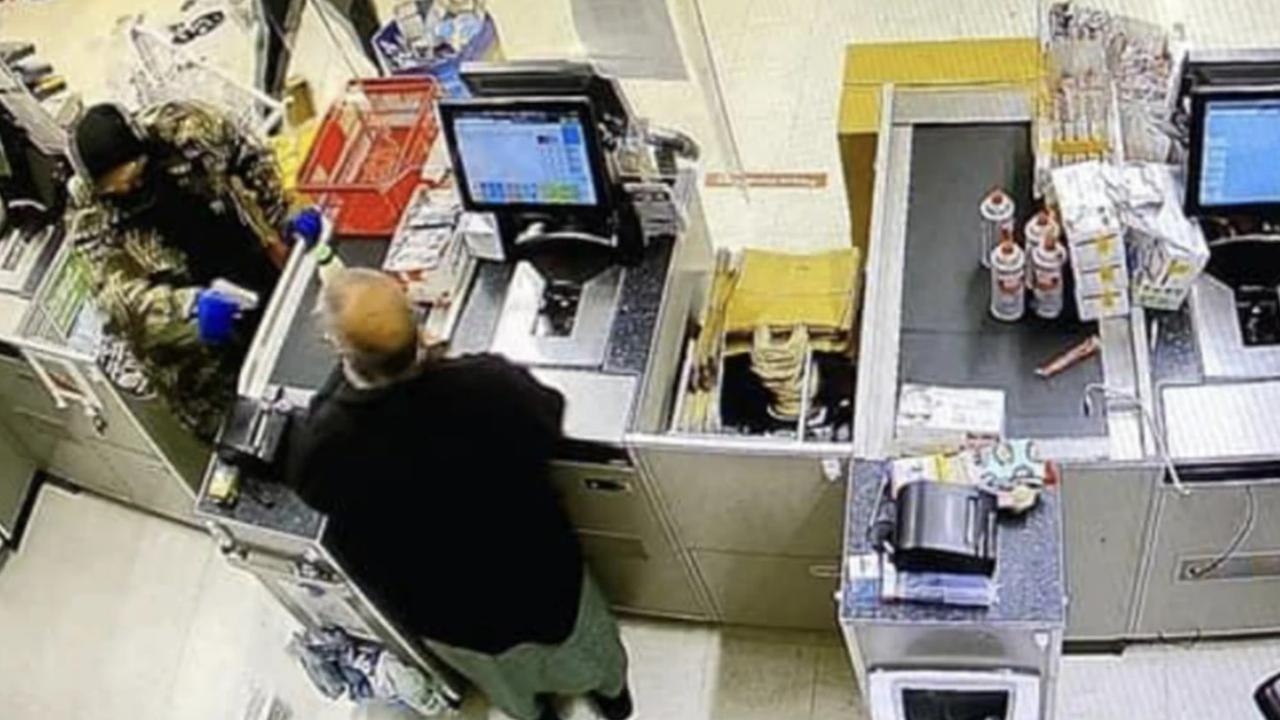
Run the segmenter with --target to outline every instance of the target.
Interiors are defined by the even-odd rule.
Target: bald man
[[[552,720],[558,717],[549,697],[589,694],[605,719],[622,720],[633,710],[626,684],[626,655],[606,603],[585,569],[578,541],[548,481],[549,462],[561,437],[563,399],[523,370],[493,355],[426,360],[408,299],[392,279],[372,270],[341,269],[326,281],[318,307],[328,337],[341,357],[341,368],[314,399],[308,418],[293,442],[286,475],[308,504],[329,516],[329,546],[366,591],[405,628],[484,692],[493,704],[516,720]]]

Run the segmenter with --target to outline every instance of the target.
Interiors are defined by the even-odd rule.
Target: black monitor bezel
[[[1186,175],[1184,209],[1187,215],[1197,217],[1211,216],[1226,217],[1253,216],[1269,218],[1280,217],[1280,200],[1267,203],[1248,203],[1224,205],[1209,205],[1202,202],[1201,193],[1203,166],[1204,138],[1207,110],[1210,103],[1221,101],[1273,99],[1280,102],[1280,87],[1272,86],[1258,87],[1204,88],[1195,90],[1191,97],[1191,120],[1188,150],[1188,170]]]
[[[463,81],[474,97],[510,98],[529,97],[588,97],[601,120],[607,122],[610,130],[624,136],[632,122],[632,111],[616,79],[602,74],[590,62],[555,60],[491,62],[467,62],[462,65],[460,73]]]
[[[475,212],[540,214],[607,215],[612,207],[612,177],[598,133],[598,126],[592,105],[588,97],[524,97],[520,98],[467,98],[447,99],[439,101],[439,115],[459,194],[466,209]],[[457,117],[471,110],[525,112],[571,112],[577,114],[583,126],[597,203],[593,205],[520,203],[516,204],[484,203],[472,197],[466,171],[459,154],[454,123]]]

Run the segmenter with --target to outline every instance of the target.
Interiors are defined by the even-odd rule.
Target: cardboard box
[[[1040,47],[1036,38],[991,38],[957,41],[852,44],[846,48],[843,84],[839,109],[838,139],[850,218],[853,244],[865,254],[868,250],[877,138],[881,122],[881,95],[884,84],[919,87],[938,86],[1020,86],[1033,93],[1040,77]]]

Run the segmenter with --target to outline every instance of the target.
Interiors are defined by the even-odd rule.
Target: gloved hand
[[[287,222],[285,236],[285,243],[290,246],[294,243],[300,241],[309,248],[313,248],[321,237],[323,226],[323,217],[319,209],[313,205],[301,210],[290,218]]]
[[[201,290],[196,297],[196,314],[199,338],[204,344],[217,345],[227,342],[232,337],[235,320],[240,308],[233,298],[213,290]]]

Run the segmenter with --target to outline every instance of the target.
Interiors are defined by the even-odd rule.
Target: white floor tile
[[[1133,646],[1120,656],[1069,656],[1064,660],[1059,698],[1060,716],[1066,720],[1103,720],[1156,717],[1183,720],[1250,718],[1256,716],[1251,694],[1261,681],[1280,671],[1280,640],[1259,641],[1235,641]]]
[[[707,718],[709,711],[713,679],[710,668],[716,639],[716,631],[705,626],[686,623],[670,623],[629,619],[622,622],[622,635],[631,663],[629,672],[636,708],[636,720],[662,720],[666,718]]]
[[[726,628],[720,632],[717,645],[718,650],[711,715],[714,720],[773,720],[777,718],[804,718],[812,714],[819,648],[805,634],[772,633]]]
[[[0,571],[0,644],[11,650],[0,654],[0,717],[114,718],[165,719],[164,695],[172,680],[211,547],[206,537],[99,499],[43,488],[20,552]]]
[[[817,671],[813,700],[813,720],[868,720],[868,715],[857,685],[847,651],[842,644],[818,648]]]

